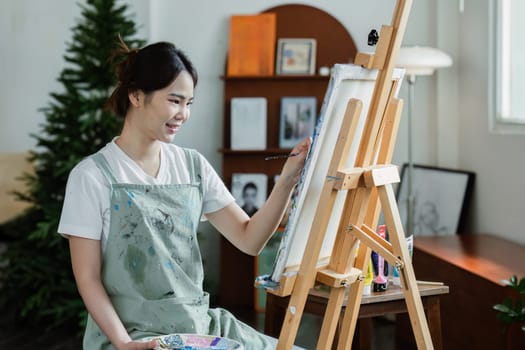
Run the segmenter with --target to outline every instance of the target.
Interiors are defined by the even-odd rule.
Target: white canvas
[[[346,163],[346,167],[353,167],[354,165],[362,133],[376,81],[377,71],[365,69],[359,66],[338,64],[334,66],[329,85],[323,104],[320,117],[314,137],[314,141],[293,201],[291,214],[283,236],[271,278],[274,282],[278,282],[286,269],[300,265],[323,187],[338,135],[349,99],[354,98],[361,100],[363,105],[356,132]],[[338,193],[333,211],[332,211],[320,256],[320,260],[331,255],[344,202],[344,193]],[[394,70],[394,79],[401,79],[403,70]]]

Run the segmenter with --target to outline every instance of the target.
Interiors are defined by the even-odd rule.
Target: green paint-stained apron
[[[92,157],[111,184],[110,228],[102,268],[102,280],[108,294],[119,316],[132,339],[175,333],[209,334],[238,340],[249,350],[270,349],[274,347],[267,337],[236,319],[226,309],[209,309],[209,295],[202,290],[203,268],[196,233],[202,210],[202,189],[198,156],[194,151],[184,150],[191,179],[191,184],[161,185],[118,184],[104,156],[100,152]],[[115,349],[90,316],[84,338],[84,348],[88,350],[101,349]]]

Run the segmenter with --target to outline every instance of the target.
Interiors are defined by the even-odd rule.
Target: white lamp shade
[[[410,47],[401,47],[399,51],[396,66],[401,68],[405,68],[407,75],[432,75],[435,69],[445,67],[451,66],[453,61],[449,55],[439,49],[428,47],[412,46]]]

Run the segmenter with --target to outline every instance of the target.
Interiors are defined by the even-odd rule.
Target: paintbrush
[[[284,154],[273,156],[269,156],[264,158],[264,160],[268,160],[285,159],[291,157],[293,157],[298,155],[302,152],[300,152],[296,153]]]

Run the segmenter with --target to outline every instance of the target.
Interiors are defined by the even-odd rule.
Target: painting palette
[[[157,350],[167,350],[165,349],[174,350],[243,350],[244,348],[239,342],[229,339],[221,337],[208,335],[186,334],[172,334],[158,337],[150,338],[158,341]]]

